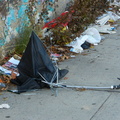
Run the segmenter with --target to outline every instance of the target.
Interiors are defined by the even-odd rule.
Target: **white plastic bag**
[[[79,37],[76,37],[75,41],[70,43],[68,46],[71,46],[74,47],[69,50],[76,53],[81,53],[83,50],[84,49],[80,46],[86,41],[92,44],[96,45],[101,41],[101,37],[97,29],[92,27],[90,28],[89,28],[84,32],[82,33],[84,34]]]
[[[109,24],[107,25],[100,26],[100,25],[95,25],[94,27],[101,33],[105,33],[105,34],[113,34],[113,33],[116,33],[116,31],[115,30],[112,30],[113,27],[110,26]],[[114,29],[115,29],[115,28]]]
[[[100,18],[102,19],[96,20],[96,23],[102,26],[106,24],[108,21],[109,20],[111,19],[112,20],[116,21],[120,19],[120,16],[119,16],[113,12],[109,11],[108,11],[105,17],[105,14],[104,17]]]
[[[111,17],[109,18],[115,21],[119,20],[120,18],[120,16],[119,16],[116,14],[110,11],[108,11],[108,15]]]
[[[98,30],[96,28],[92,27],[90,28],[89,28],[82,34],[89,35],[87,36],[86,37],[86,41],[92,44],[97,44],[101,41],[101,37]]]
[[[84,37],[83,35],[81,39],[88,42],[89,43],[96,45],[99,43],[95,38],[90,35],[84,35]]]
[[[7,109],[11,107],[7,104],[1,104],[0,107],[0,109]]]
[[[85,41],[86,40],[81,38],[83,37],[76,37],[76,40],[75,38],[76,41],[75,40],[73,44],[72,42],[72,47],[74,47],[69,50],[76,53],[80,53],[84,50],[83,49],[81,46]]]
[[[96,23],[102,26],[103,25],[105,25],[110,18],[110,16],[108,15],[102,18],[103,19],[96,20]]]

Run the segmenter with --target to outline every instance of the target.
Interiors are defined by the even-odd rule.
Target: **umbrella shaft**
[[[66,85],[54,84],[53,87],[64,88],[68,88],[81,89],[90,89],[88,90],[92,89],[90,90],[95,89],[114,89],[114,86],[106,87],[98,87],[84,86],[76,86]]]
[[[73,88],[84,89],[112,89],[112,87],[96,87],[84,86],[72,86],[68,85],[65,87],[69,88]]]

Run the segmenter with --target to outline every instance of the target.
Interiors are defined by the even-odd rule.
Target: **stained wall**
[[[6,54],[6,52],[12,49],[11,48],[13,45],[14,47],[14,39],[25,26],[29,26],[31,24],[30,17],[30,16],[34,18],[33,20],[35,24],[37,24],[39,17],[41,13],[42,9],[46,7],[48,14],[47,14],[50,19],[51,19],[58,15],[64,11],[65,11],[66,5],[70,0],[0,0],[0,59],[4,57]],[[43,21],[46,22],[47,20],[45,15],[43,15]],[[28,13],[28,11],[32,13],[28,16],[27,11]],[[29,11],[30,8],[33,11]],[[55,10],[56,12],[56,13],[54,12]],[[7,47],[7,51],[6,50]]]

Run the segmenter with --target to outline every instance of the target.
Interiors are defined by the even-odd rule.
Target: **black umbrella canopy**
[[[56,72],[56,68],[49,57],[49,56],[46,51],[42,42],[37,35],[33,32],[32,31],[29,42],[23,55],[21,59],[19,64],[18,65],[18,70],[20,75],[15,80],[11,80],[11,82],[18,85],[19,94],[20,92],[24,92],[30,89],[38,88],[42,88],[46,86],[45,83],[41,83],[43,82],[41,81],[45,79],[47,82],[51,82],[51,81],[55,82],[57,78],[57,76],[56,75],[53,80],[53,77]],[[61,70],[58,69],[58,79],[60,79],[65,76],[68,72],[69,71],[65,69]]]
[[[47,53],[43,45],[43,44],[37,35],[33,32],[32,33],[30,39],[30,40],[24,53],[18,66],[18,68],[19,72],[23,72],[22,73],[27,75],[28,76],[32,77],[36,77],[38,76],[38,72],[40,72],[42,70],[46,70],[52,73],[56,72],[55,71],[55,70],[54,66]]]

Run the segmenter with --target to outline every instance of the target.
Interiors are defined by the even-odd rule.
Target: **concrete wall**
[[[50,2],[46,4],[46,9],[47,9],[49,13],[48,15],[50,18],[51,19],[58,15],[64,11],[65,11],[66,5],[70,0],[58,0],[56,3],[56,0],[4,0],[0,0],[0,59],[4,57],[7,51],[6,52],[6,47],[9,52],[9,48],[11,49],[12,45],[14,45],[14,39],[25,26],[29,26],[31,23],[30,19],[26,13],[26,10],[29,10],[28,6],[32,5],[32,13],[36,13],[35,14],[31,14],[31,17],[35,18],[33,20],[35,24],[37,24],[39,17],[39,16],[41,13],[43,7],[43,3],[47,2],[46,1]],[[55,10],[57,11],[55,15],[54,11],[55,5],[56,5],[60,6]],[[44,22],[46,22],[47,21],[43,16]],[[49,3],[53,4],[53,6],[50,6]],[[34,3],[34,5],[33,6],[32,2]]]

